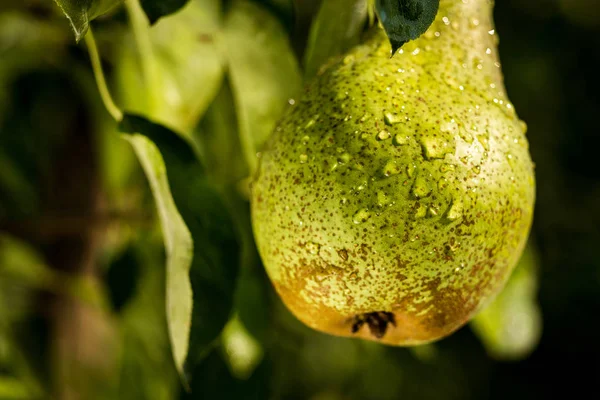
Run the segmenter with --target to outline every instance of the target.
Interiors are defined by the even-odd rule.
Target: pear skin
[[[370,31],[363,43],[325,67],[308,87],[300,100],[284,115],[262,154],[252,191],[252,222],[258,249],[270,279],[285,304],[297,318],[314,329],[335,335],[361,338],[398,346],[417,345],[443,338],[466,323],[501,290],[523,251],[531,225],[535,195],[534,171],[523,124],[505,92],[497,50],[497,38],[492,19],[493,3],[487,0],[442,0],[437,18],[428,31],[417,40],[408,43],[390,59],[390,45],[383,30],[377,26]]]

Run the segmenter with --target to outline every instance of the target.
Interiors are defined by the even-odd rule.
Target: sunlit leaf
[[[387,34],[392,46],[392,55],[407,41],[416,39],[425,32],[433,22],[437,13],[439,6],[439,0],[376,0],[376,12]]]
[[[239,261],[239,247],[232,222],[219,195],[208,182],[201,166],[191,146],[178,135],[166,128],[138,116],[127,114],[120,126],[120,130],[126,134],[126,139],[132,143],[148,179],[157,205],[167,252],[167,274],[166,305],[170,339],[177,368],[182,375],[184,367],[192,368],[200,356],[218,335],[227,321],[232,307],[235,283]]]
[[[281,24],[274,16],[258,5],[246,0],[234,0],[231,5],[225,20],[223,31],[223,51],[226,55],[238,117],[240,133],[247,149],[257,150],[261,148],[273,129],[276,122],[285,108],[289,99],[294,97],[299,91],[301,83],[299,68],[287,38],[287,34]],[[247,152],[246,157],[253,156]]]
[[[304,58],[305,72],[305,77],[309,78],[315,75],[320,68],[330,58],[341,54],[358,43],[367,15],[367,0],[330,0],[323,2],[315,19],[312,24],[308,43]]]
[[[521,359],[529,355],[535,348],[541,336],[541,313],[536,300],[537,294],[537,260],[530,245],[526,250],[503,290],[491,304],[476,316],[471,325],[492,357],[499,359]]]
[[[152,59],[140,59],[139,50],[132,36],[127,37],[119,49],[116,72],[120,102],[126,110],[144,115],[156,121],[185,133],[189,133],[198,122],[220,89],[224,72],[224,62],[217,48],[218,33],[221,15],[220,2],[213,0],[192,0],[181,10],[172,16],[158,22],[148,30],[151,46],[151,54],[142,54]],[[144,82],[142,63],[150,63],[156,67],[156,75],[151,83]],[[134,8],[135,13],[143,10]]]
[[[140,2],[142,7],[148,18],[151,24],[153,24],[160,18],[169,15],[178,11],[190,0],[141,0]]]
[[[85,34],[89,26],[89,22],[98,16],[103,14],[123,1],[121,0],[54,0],[63,12],[69,21],[75,35],[76,41],[79,41]]]

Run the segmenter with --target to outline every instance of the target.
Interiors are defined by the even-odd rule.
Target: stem
[[[157,65],[151,40],[149,30],[149,22],[142,9],[138,0],[125,0],[125,3],[132,27],[134,37],[139,54],[142,73],[147,90],[149,111],[152,116],[159,110],[160,105],[159,101],[160,97],[159,85],[160,79],[160,72]]]
[[[123,117],[123,112],[117,107],[112,98],[108,89],[102,68],[99,54],[94,37],[90,26],[84,39],[87,46],[95,78],[100,95],[105,107],[111,116],[119,123]]]
[[[373,26],[375,22],[375,17],[376,13],[375,8],[375,0],[368,0],[367,3],[367,12],[368,16],[369,26]]]

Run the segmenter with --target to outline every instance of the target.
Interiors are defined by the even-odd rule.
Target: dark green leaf
[[[106,284],[113,307],[118,313],[128,302],[134,293],[139,275],[139,265],[133,248],[127,248],[117,259],[112,262],[106,274],[105,279]]]
[[[245,162],[239,136],[238,124],[233,96],[229,80],[226,79],[218,94],[206,112],[194,135],[194,140],[198,144],[202,159],[207,169],[207,173],[214,182],[223,185],[233,185],[249,175],[248,167]]]
[[[240,250],[231,219],[219,195],[208,182],[201,166],[191,146],[177,134],[162,126],[135,115],[125,115],[120,127],[134,147],[150,183],[158,208],[167,251],[167,320],[177,368],[181,374],[185,365],[191,369],[219,334],[229,318],[231,310],[239,261]]]
[[[170,349],[165,310],[165,284],[166,272],[163,267],[164,251],[152,235],[148,233],[141,233],[135,243],[129,251],[133,252],[139,264],[139,274],[136,291],[130,301],[120,314],[121,330],[123,334],[123,349],[121,369],[121,379],[118,396],[112,397],[125,400],[135,399],[172,400],[179,388],[177,373],[173,367]]]
[[[98,16],[106,12],[121,2],[123,0],[54,0],[61,9],[69,21],[74,32],[77,42],[85,35],[89,26],[89,22]]]
[[[160,18],[176,12],[182,8],[189,0],[141,0],[141,5],[149,20],[152,25]]]
[[[367,0],[329,0],[323,2],[315,19],[312,24],[309,40],[304,58],[305,70],[305,76],[309,78],[315,75],[324,63],[330,58],[341,54],[357,44],[367,16]]]
[[[376,12],[387,34],[392,46],[392,54],[394,54],[402,45],[408,41],[416,39],[425,32],[433,22],[437,13],[439,6],[439,0],[376,0]]]

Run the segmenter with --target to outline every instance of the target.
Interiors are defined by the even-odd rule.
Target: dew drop
[[[316,243],[312,242],[307,242],[305,247],[309,252],[309,253],[314,255],[318,254],[320,249],[320,245]]]
[[[466,143],[471,144],[473,141],[473,136],[467,131],[463,129],[459,131],[459,135],[463,141],[464,140]]]
[[[440,191],[446,189],[444,188],[448,187],[449,182],[448,181],[446,178],[441,178],[438,182],[438,188]]]
[[[401,168],[397,163],[395,160],[389,160],[384,166],[382,171],[383,175],[387,177],[399,174],[401,172]]]
[[[445,122],[440,125],[440,130],[443,132],[452,133],[450,134],[455,134],[458,132],[459,128],[458,124],[454,119],[450,119],[452,120]]]
[[[454,171],[456,167],[452,164],[443,164],[440,168],[440,172],[445,173],[445,172]]]
[[[393,142],[393,144],[397,146],[399,146],[407,144],[408,140],[408,137],[404,135],[398,134],[394,137]]]
[[[454,199],[451,204],[447,211],[446,218],[451,221],[454,221],[462,217],[463,211],[463,205],[461,201],[456,199]]]
[[[361,209],[354,214],[353,219],[354,224],[360,224],[365,222],[371,217],[371,213],[366,209]]]
[[[415,212],[415,218],[419,218],[417,219],[423,218],[426,216],[427,212],[427,208],[425,205],[421,204],[419,204]]]
[[[446,154],[450,154],[454,153],[455,149],[454,144],[442,138],[434,137],[422,137],[420,141],[423,150],[424,156],[427,160],[438,159],[443,159]]]
[[[424,198],[430,195],[431,192],[431,188],[428,183],[426,179],[421,175],[419,175],[415,180],[415,181],[412,187],[412,193],[415,198]]]
[[[406,169],[407,169],[407,172],[408,176],[412,178],[413,177],[415,173],[417,168],[416,164],[412,163],[408,165]]]
[[[436,207],[432,207],[434,206],[430,207],[429,208],[427,211],[427,216],[431,218],[434,217],[438,216],[439,212],[439,209]]]
[[[389,139],[391,137],[390,133],[386,130],[381,130],[377,135],[377,139],[381,141]]]
[[[526,134],[528,130],[528,127],[526,123],[522,120],[519,121],[519,126],[524,135],[525,134]]]
[[[489,151],[490,150],[489,139],[489,134],[485,133],[477,135],[477,139],[482,146],[485,150],[485,151]]]
[[[390,198],[386,193],[382,191],[378,191],[377,194],[377,202],[379,207],[383,207],[390,204],[391,203],[391,199]]]
[[[343,58],[343,62],[346,66],[347,65],[353,62],[355,58],[354,57],[353,55],[347,55],[347,56]]]
[[[384,115],[384,120],[386,124],[391,126],[397,124],[401,122],[401,118],[397,115],[393,113],[389,112],[385,112]]]

